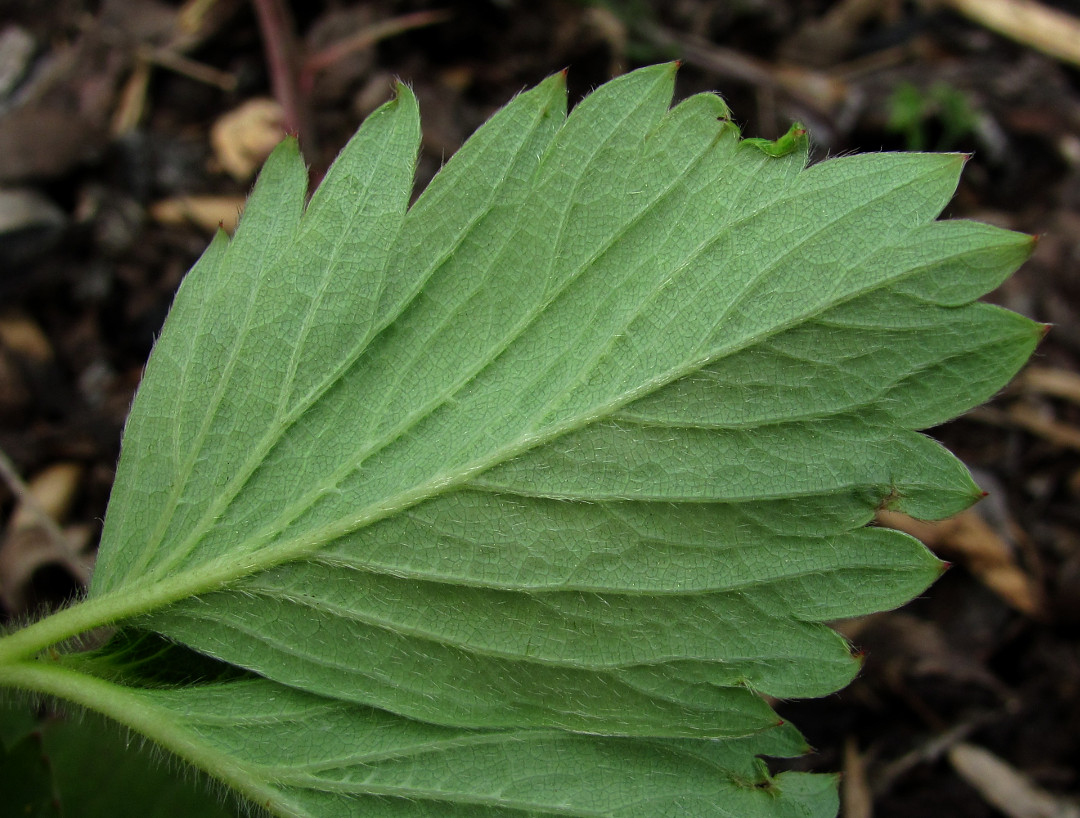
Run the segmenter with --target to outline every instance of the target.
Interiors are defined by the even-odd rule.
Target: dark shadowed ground
[[[273,63],[249,2],[6,0],[0,4],[0,448],[14,474],[0,485],[0,605],[7,621],[76,595],[86,579],[110,488],[125,413],[174,290],[219,223],[233,222],[258,165],[285,128],[298,132],[315,174],[329,162],[365,114],[389,97],[394,76],[414,86],[425,118],[421,182],[512,94],[565,67],[573,99],[618,73],[643,64],[681,58],[677,94],[720,90],[748,136],[777,137],[796,119],[811,130],[815,158],[856,151],[903,149],[952,150],[973,154],[949,213],[1041,235],[1034,258],[991,299],[1054,326],[1025,373],[992,403],[934,432],[975,471],[989,498],[955,522],[914,531],[954,566],[925,596],[903,610],[844,624],[845,633],[867,653],[863,676],[841,695],[779,707],[818,749],[797,767],[844,772],[845,813],[852,818],[1076,816],[1080,773],[1080,253],[1080,2],[1054,3],[1067,16],[1051,22],[1040,52],[1030,19],[1014,15],[997,31],[960,13],[965,5],[1015,12],[1024,0],[905,2],[901,0],[672,0],[668,2],[294,2],[294,60],[285,28],[269,36],[286,58]],[[63,527],[50,533],[16,497],[20,478]]]

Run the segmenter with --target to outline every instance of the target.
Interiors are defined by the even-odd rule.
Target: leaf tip
[[[223,221],[219,221],[218,227],[215,231],[207,251],[210,252],[211,248],[218,249],[220,245],[229,245],[231,238],[229,232],[225,229]]]
[[[1037,250],[1042,238],[1042,234],[1033,234],[1016,232],[1011,236],[1016,244],[1021,255],[1020,263],[1032,257]]]
[[[672,94],[674,92],[674,85],[676,76],[681,69],[683,64],[682,60],[676,59],[662,65],[666,68],[667,80],[671,85]]]
[[[275,147],[271,153],[271,157],[274,153],[280,154],[299,155],[299,134],[295,131],[285,131],[285,136]]]
[[[563,117],[565,117],[567,94],[567,81],[569,70],[567,66],[559,71],[550,75],[535,88],[526,90],[523,93],[540,95],[545,102],[543,103],[545,112],[550,113],[554,110],[560,110]]]
[[[569,71],[569,67],[564,67],[564,68],[552,76],[550,80],[560,94],[565,97]]]
[[[410,86],[404,81],[400,79],[396,79],[394,85],[394,99],[389,103],[394,106],[403,102],[415,104],[415,96]]]

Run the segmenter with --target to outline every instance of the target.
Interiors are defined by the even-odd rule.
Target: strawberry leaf
[[[798,754],[802,744],[759,696],[820,696],[845,686],[858,668],[847,644],[823,623],[901,605],[938,576],[940,563],[907,535],[866,526],[881,507],[935,519],[960,511],[981,496],[962,464],[919,430],[954,417],[997,391],[1031,354],[1043,328],[975,299],[1006,277],[1030,252],[1030,238],[973,222],[934,221],[955,191],[962,155],[886,154],[845,157],[807,167],[806,136],[798,127],[777,143],[741,139],[719,97],[699,94],[669,110],[675,69],[657,65],[605,84],[567,115],[561,75],[517,97],[460,149],[411,208],[408,204],[420,131],[416,101],[407,88],[366,121],[305,207],[305,168],[292,141],[279,146],[264,168],[234,239],[217,238],[183,283],[131,413],[90,599],[69,613],[70,631],[108,622],[161,635],[260,677],[155,691],[108,680],[109,649],[100,660],[62,659],[55,685],[23,662],[19,684],[89,702],[90,686],[113,704],[103,706],[171,748],[282,815],[370,814],[375,815],[831,815],[836,809],[831,780],[790,774],[770,779],[756,756]]]

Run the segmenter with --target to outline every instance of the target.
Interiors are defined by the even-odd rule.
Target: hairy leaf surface
[[[272,782],[265,795],[272,809],[285,814],[328,816],[512,816],[543,814],[629,818],[695,814],[730,817],[782,815],[828,816],[836,812],[829,777],[790,773],[771,778],[750,761],[759,753],[782,756],[801,754],[806,747],[794,728],[776,728],[755,736],[721,742],[608,738],[549,729],[479,731],[430,725],[375,709],[329,700],[260,680],[176,691],[143,691],[138,695],[166,718],[178,719],[189,738],[239,760],[238,777]]]
[[[657,65],[602,86],[568,115],[561,75],[517,96],[453,157],[413,205],[408,205],[420,132],[416,101],[407,88],[367,119],[306,206],[306,171],[292,141],[268,159],[234,239],[217,238],[183,283],[131,413],[89,605],[262,677],[201,688],[129,691],[149,713],[191,715],[175,745],[222,763],[281,814],[312,815],[377,815],[829,815],[836,809],[830,782],[803,776],[767,777],[754,756],[801,751],[760,696],[824,696],[849,682],[858,663],[826,622],[901,605],[936,578],[941,565],[913,538],[867,525],[882,507],[937,519],[964,509],[981,495],[962,464],[920,430],[954,417],[997,391],[1029,356],[1043,328],[1003,309],[975,302],[1027,257],[1031,238],[981,224],[935,220],[954,192],[963,156],[881,153],[807,164],[806,138],[798,128],[774,145],[741,139],[719,97],[699,94],[670,109],[675,68]]]

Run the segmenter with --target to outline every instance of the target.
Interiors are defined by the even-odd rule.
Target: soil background
[[[177,285],[219,224],[233,225],[256,168],[285,131],[297,133],[316,179],[366,114],[390,97],[394,77],[411,84],[420,99],[424,132],[420,186],[475,128],[518,91],[565,67],[572,103],[607,79],[640,65],[679,58],[677,98],[707,89],[722,93],[747,136],[778,137],[796,120],[807,125],[815,160],[860,150],[958,150],[971,156],[948,216],[974,218],[1040,236],[1033,258],[990,299],[1052,326],[1030,365],[994,402],[932,432],[966,462],[989,495],[976,509],[942,525],[916,527],[901,518],[881,522],[911,529],[954,567],[920,599],[900,610],[840,625],[865,654],[864,672],[850,688],[826,699],[778,705],[817,750],[787,767],[842,772],[845,816],[1080,816],[1080,328],[1080,3],[1045,3],[1060,15],[1042,34],[1023,13],[993,25],[960,1],[776,0],[633,2],[292,2],[286,18],[260,25],[257,3],[137,0],[0,2],[0,449],[5,480],[0,487],[0,602],[5,622],[17,621],[78,595],[87,580],[114,472],[126,412]],[[976,8],[1024,11],[1022,0],[989,0]],[[43,522],[33,506],[46,508],[55,523]]]

